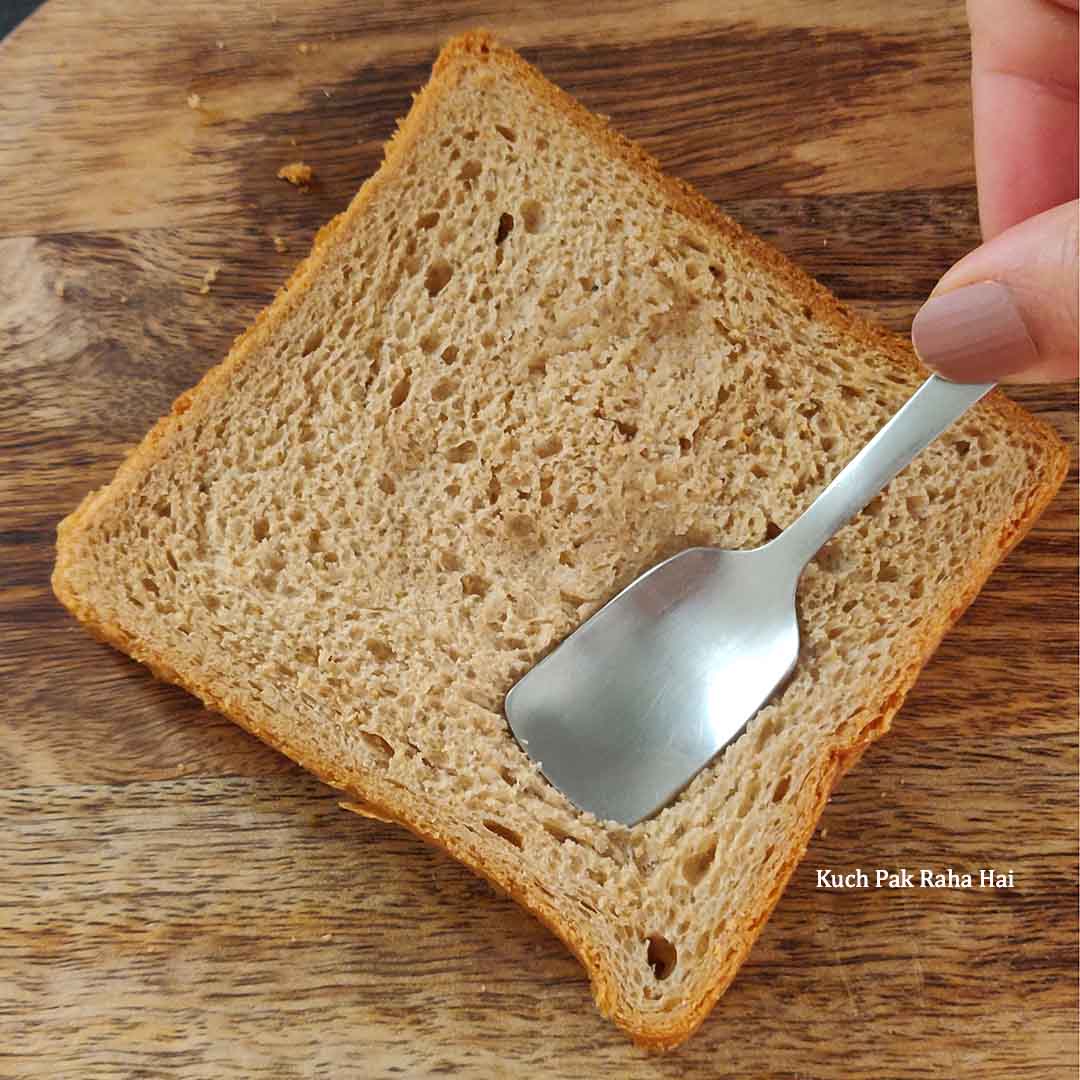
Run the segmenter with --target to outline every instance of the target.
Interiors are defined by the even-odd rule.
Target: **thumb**
[[[957,382],[1009,381],[1046,382],[1069,380],[1078,377],[1078,202],[1074,201],[1043,212],[1008,229],[961,259],[945,274],[912,322],[912,342],[924,364]]]

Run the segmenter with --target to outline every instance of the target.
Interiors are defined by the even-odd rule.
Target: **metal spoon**
[[[631,826],[661,809],[719,752],[741,734],[747,723],[793,671],[800,651],[795,604],[796,587],[805,566],[838,529],[858,513],[908,463],[995,385],[954,383],[932,375],[791,526],[775,539],[754,550],[688,549],[646,572],[596,613],[531,670],[506,694],[505,709],[511,732],[547,778],[579,808]]]

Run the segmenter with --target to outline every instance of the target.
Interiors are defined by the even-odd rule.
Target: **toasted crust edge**
[[[1064,444],[1050,428],[996,391],[983,404],[1032,441],[1044,453],[1045,471],[1007,525],[945,597],[940,618],[928,626],[898,678],[867,708],[868,718],[848,745],[833,747],[824,766],[806,782],[814,787],[791,855],[771,880],[762,883],[753,912],[722,955],[712,956],[709,977],[697,981],[704,989],[678,1012],[661,1016],[635,1011],[581,927],[562,918],[555,906],[507,867],[491,861],[391,792],[376,778],[338,774],[332,761],[319,760],[270,734],[261,719],[246,713],[212,686],[182,675],[162,656],[148,650],[121,627],[104,621],[68,584],[65,572],[73,557],[72,540],[86,520],[162,454],[167,435],[183,425],[186,412],[204,402],[290,312],[314,280],[340,229],[363,212],[380,185],[391,179],[443,90],[453,86],[467,64],[500,63],[613,156],[623,161],[656,188],[677,212],[710,228],[768,271],[818,318],[832,323],[839,331],[883,352],[901,369],[922,370],[907,341],[854,314],[774,248],[746,231],[686,182],[666,175],[651,154],[613,130],[485,31],[472,31],[451,39],[437,57],[430,80],[388,144],[382,166],[362,186],[348,208],[320,229],[309,252],[271,303],[236,340],[226,358],[174,402],[170,413],[157,422],[107,486],[91,493],[58,527],[57,560],[51,583],[57,598],[99,639],[143,662],[157,677],[179,685],[351,798],[345,809],[403,825],[425,841],[439,847],[515,899],[561,939],[586,968],[598,1008],[644,1049],[672,1049],[692,1034],[730,984],[802,858],[836,782],[889,727],[893,716],[941,639],[971,603],[997,563],[1024,537],[1053,497],[1064,478],[1069,458]]]

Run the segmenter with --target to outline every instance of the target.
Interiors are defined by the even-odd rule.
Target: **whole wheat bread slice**
[[[798,594],[803,653],[791,684],[669,808],[632,830],[582,814],[546,783],[509,734],[501,709],[504,692],[543,654],[639,573],[686,546],[750,547],[786,527],[922,380],[908,344],[856,318],[812,281],[483,33],[452,40],[372,177],[226,359],[174,405],[114,477],[60,526],[55,593],[90,629],[351,795],[351,809],[405,825],[501,886],[556,932],[586,965],[600,1009],[642,1044],[669,1048],[691,1033],[732,979],[804,850],[835,780],[885,729],[929,654],[999,560],[1032,524],[1063,478],[1067,455],[1052,431],[995,394],[914,463],[809,566]]]

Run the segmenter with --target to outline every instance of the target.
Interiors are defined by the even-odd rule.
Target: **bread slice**
[[[670,1048],[693,1031],[732,979],[801,856],[836,778],[885,730],[923,663],[999,560],[1030,526],[1062,480],[1067,455],[1052,431],[995,394],[918,459],[811,563],[797,596],[804,650],[792,682],[668,809],[632,829],[582,814],[546,783],[507,731],[501,701],[514,681],[601,604],[655,562],[691,545],[750,548],[789,524],[922,380],[908,344],[850,314],[821,288],[482,32],[453,39],[372,177],[226,359],[174,405],[114,477],[60,525],[54,591],[90,629],[348,793],[354,810],[407,826],[506,890],[558,934],[586,966],[599,1008],[641,1044]]]

